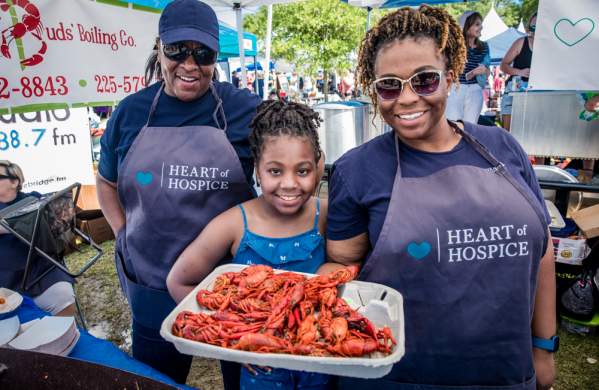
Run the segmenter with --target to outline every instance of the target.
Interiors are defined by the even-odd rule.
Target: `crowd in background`
[[[479,12],[465,11],[458,20],[467,46],[467,61],[465,70],[459,77],[460,82],[450,91],[446,112],[447,118],[491,125],[499,122],[508,132],[511,109],[511,98],[508,92],[526,88],[527,76],[530,70],[533,43],[536,26],[536,14],[531,16],[525,25],[526,35],[516,40],[501,63],[491,64],[489,45],[481,39],[483,17]],[[332,71],[327,74],[328,83],[325,83],[325,74],[321,69],[314,75],[294,71],[284,72],[271,70],[269,89],[267,93],[269,98],[277,98],[311,104],[325,101],[325,91],[327,101],[351,100],[364,95],[359,87],[355,87],[354,73],[350,70]],[[265,71],[247,70],[247,88],[254,93],[264,97],[265,91]],[[239,68],[231,74],[231,82],[238,88],[242,82]]]
[[[269,88],[266,96],[270,99],[275,98],[311,104],[325,101],[325,88],[326,88],[327,101],[345,101],[358,98],[363,95],[361,89],[355,87],[354,73],[348,70],[329,74],[327,86],[325,87],[325,79],[322,70],[314,76],[293,72],[282,72],[272,71]],[[488,74],[484,88],[479,87],[478,91],[480,95],[477,99],[475,110],[478,118],[470,118],[475,122],[479,120],[485,124],[493,123],[494,117],[488,118],[485,114],[479,119],[478,113],[483,114],[490,113],[496,110],[498,120],[501,103],[501,99],[505,96],[507,84],[510,75],[502,71],[499,65],[488,66]],[[263,98],[265,93],[265,71],[247,71],[247,89]],[[233,70],[230,80],[238,89],[241,85],[241,73]]]
[[[312,76],[294,71],[286,72],[281,72],[273,70],[270,76],[270,83],[268,93],[268,97],[306,103],[312,103],[324,101],[325,91],[327,96],[327,101],[349,100],[358,97],[360,91],[354,88],[354,75],[352,71],[331,72],[328,76],[328,83],[325,83],[325,76],[323,71],[318,71],[316,75]],[[265,72],[261,70],[256,71],[252,70],[246,72],[247,82],[247,87],[250,91],[264,98],[265,91]],[[239,88],[241,84],[240,71],[233,71],[231,74],[231,81],[235,86]]]

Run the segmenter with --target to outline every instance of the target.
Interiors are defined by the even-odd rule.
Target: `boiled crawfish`
[[[199,290],[196,296],[197,304],[215,312],[211,314],[184,312],[179,313],[171,330],[176,336],[229,348],[255,352],[269,352],[318,356],[340,356],[347,357],[368,355],[375,352],[390,354],[396,341],[388,327],[377,329],[371,321],[350,307],[338,294],[337,286],[352,280],[357,275],[358,267],[347,267],[326,275],[320,275],[309,279],[299,273],[287,272],[275,273],[270,267],[263,265],[255,265],[244,268],[241,272],[229,272],[219,275],[213,284],[212,290]]]

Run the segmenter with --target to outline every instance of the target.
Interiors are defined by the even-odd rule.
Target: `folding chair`
[[[76,205],[80,190],[82,184],[76,183],[47,197],[40,199],[30,196],[0,211],[0,225],[13,234],[29,247],[22,284],[22,290],[27,291],[51,271],[58,268],[66,274],[74,278],[79,277],[99,259],[103,253],[102,249],[88,236],[75,226]],[[75,237],[79,237],[86,243],[95,249],[95,254],[77,271],[69,270],[64,261],[64,256],[67,249],[72,248]],[[48,263],[48,268],[37,276],[32,277],[33,264],[42,261]],[[75,302],[82,328],[87,329],[84,317],[76,297]]]

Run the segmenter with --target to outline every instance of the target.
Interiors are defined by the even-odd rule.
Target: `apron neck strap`
[[[213,82],[210,82],[210,91],[216,101],[216,107],[213,113],[213,119],[217,127],[225,132],[226,132],[227,128],[227,122],[226,117],[224,111],[222,100],[219,96],[217,92]],[[222,119],[222,126],[218,118],[219,115]]]
[[[398,168],[399,169],[400,164],[399,145],[399,138],[397,134],[394,134],[395,147],[396,157]],[[392,131],[395,133],[395,132],[393,129]]]
[[[460,135],[486,160],[495,168],[503,167],[503,164],[497,160],[493,154],[483,145],[474,137],[469,133],[463,129],[459,127],[456,123],[448,120],[449,125],[451,126],[456,133]],[[464,122],[461,122],[464,127],[465,128]]]
[[[154,97],[150,109],[145,127],[148,127],[150,122],[152,118],[158,103],[160,95],[164,88],[165,83],[163,81]]]
[[[218,95],[215,88],[213,83],[211,81],[209,88],[212,95],[216,101],[216,107],[213,113],[213,119],[217,127],[222,130],[226,132],[227,128],[227,122],[226,117],[224,111],[222,100]],[[158,90],[153,99],[150,109],[145,127],[148,127],[151,120],[155,111],[161,94],[164,88],[164,82],[162,82]],[[222,125],[219,119],[219,113],[222,120]]]

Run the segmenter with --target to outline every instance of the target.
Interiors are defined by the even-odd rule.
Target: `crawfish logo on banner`
[[[26,54],[19,52],[20,58],[20,63],[22,67],[34,66],[42,62],[48,46],[44,40],[43,28],[39,11],[37,7],[28,0],[0,0],[0,27],[0,56],[10,60],[17,50],[17,41],[30,35],[28,42],[32,41],[37,43],[33,53],[28,52],[29,56],[25,57]],[[6,20],[11,22],[10,26],[6,27]]]

